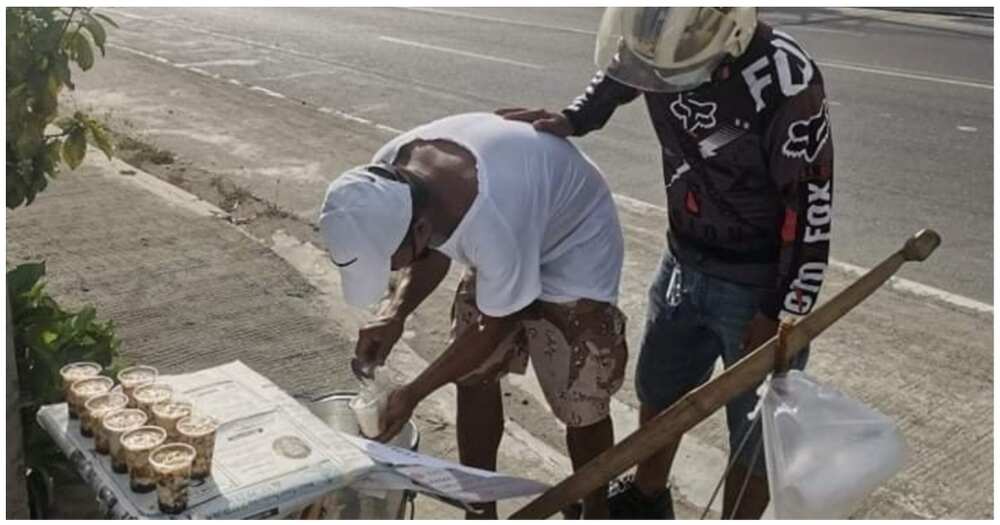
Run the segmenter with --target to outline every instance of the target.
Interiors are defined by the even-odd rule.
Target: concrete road
[[[943,233],[946,243],[928,264],[906,268],[903,274],[944,292],[902,281],[888,288],[815,343],[811,372],[899,420],[915,452],[906,470],[867,501],[858,517],[980,517],[992,515],[992,305],[992,252],[992,28],[978,20],[917,14],[841,10],[768,11],[763,16],[798,37],[825,69],[835,122],[838,175],[834,257],[843,263],[832,267],[825,295],[842,289],[861,267],[876,263],[916,229],[931,225]],[[148,170],[196,189],[216,177],[228,177],[302,221],[256,221],[248,226],[278,249],[318,242],[310,230],[325,184],[348,166],[366,161],[380,144],[400,130],[446,114],[522,104],[557,108],[577,94],[592,72],[589,62],[598,9],[453,9],[111,9],[123,28],[114,32],[110,56],[91,74],[81,76],[75,100],[130,126],[131,132],[177,154],[177,164]],[[648,279],[662,245],[665,223],[658,151],[643,106],[622,107],[605,130],[580,142],[606,172],[617,194],[628,244],[621,305],[630,318],[630,344],[637,349]],[[724,460],[724,431],[717,416],[694,430],[684,442],[674,481],[686,517],[705,502]],[[562,449],[560,428],[552,422],[530,378],[511,378],[506,402],[511,421],[559,457]],[[444,344],[451,279],[418,313],[406,340],[421,358],[431,360]],[[620,437],[635,427],[633,362],[614,409]],[[303,271],[319,271],[321,264],[287,257]],[[332,277],[313,282],[337,297]]]
[[[762,18],[795,36],[822,65],[832,106],[837,158],[833,256],[840,261],[870,267],[895,240],[927,225],[937,228],[946,239],[938,264],[905,270],[902,275],[931,286],[992,303],[993,113],[992,29],[989,20],[842,9],[768,9]],[[454,9],[340,9],[136,9],[120,12],[127,23],[117,34],[120,43],[320,106],[333,108],[398,130],[451,113],[515,105],[561,107],[577,95],[592,74],[591,54],[600,9]],[[658,148],[642,103],[620,109],[605,130],[580,141],[610,178],[614,192],[657,205],[664,205]]]

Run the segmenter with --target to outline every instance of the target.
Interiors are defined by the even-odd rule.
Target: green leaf
[[[94,64],[94,56],[90,41],[83,33],[77,33],[72,44],[75,55],[75,59],[80,68],[84,71],[89,70]]]
[[[45,330],[40,334],[40,338],[42,342],[46,345],[50,345],[54,342],[59,338],[59,334],[51,330]]]
[[[89,12],[84,12],[83,19],[84,27],[90,32],[95,44],[100,50],[103,57],[105,53],[105,49],[104,45],[106,40],[106,33],[100,22]]]
[[[82,162],[85,156],[87,143],[84,128],[75,128],[70,134],[68,138],[63,145],[62,152],[63,159],[71,169],[76,169]]]
[[[114,149],[112,142],[106,130],[103,125],[91,118],[86,118],[85,124],[91,135],[96,146],[106,155],[108,159],[111,159]]]
[[[44,276],[46,271],[45,261],[34,263],[24,263],[7,272],[7,281],[8,291],[11,296],[18,296],[24,293],[30,292],[37,282]]]
[[[99,13],[93,13],[93,17],[94,16],[107,23],[111,26],[117,29],[120,27],[115,23],[113,19],[103,14]]]

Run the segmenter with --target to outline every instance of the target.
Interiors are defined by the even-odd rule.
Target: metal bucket
[[[371,497],[347,487],[328,493],[320,502],[321,510],[318,517],[322,519],[405,519],[405,507],[408,502],[412,505],[416,494],[410,491],[387,491],[385,498]],[[317,417],[336,430],[353,435],[360,434],[352,411],[348,405],[356,392],[337,392],[314,401],[307,406]],[[389,444],[414,451],[419,449],[419,432],[412,421],[408,421],[400,432]]]

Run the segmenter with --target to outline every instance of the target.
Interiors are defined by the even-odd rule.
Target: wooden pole
[[[778,340],[776,335],[714,379],[690,392],[612,448],[605,452],[513,514],[510,519],[545,519],[600,487],[665,446],[680,439],[683,434],[722,407],[730,400],[763,380],[776,367],[775,356]],[[905,262],[925,260],[940,244],[940,236],[932,230],[922,230],[907,241],[903,247],[844,290],[790,327],[785,335],[785,360],[790,361],[814,338],[869,296],[894,274]]]

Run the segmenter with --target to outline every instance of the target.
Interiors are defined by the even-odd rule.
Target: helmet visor
[[[645,91],[660,91],[673,92],[691,89],[709,80],[714,70],[730,51],[730,42],[737,22],[728,10],[715,8],[663,7],[652,8],[613,7],[607,9],[601,21],[595,52],[595,64],[607,74],[618,81]]]

